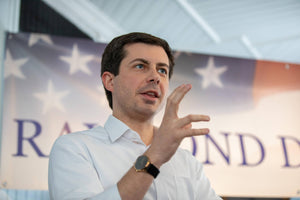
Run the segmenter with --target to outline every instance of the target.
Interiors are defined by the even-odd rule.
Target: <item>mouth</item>
[[[150,90],[152,91],[146,91],[141,93],[146,99],[151,100],[152,100],[152,101],[157,99],[160,98],[161,94],[160,96],[160,92],[159,94],[158,92],[153,90],[154,91]]]
[[[154,91],[148,91],[141,94],[147,95],[154,98],[159,98],[159,96],[158,92]]]

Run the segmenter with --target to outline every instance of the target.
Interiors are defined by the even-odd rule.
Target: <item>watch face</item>
[[[136,161],[135,166],[136,170],[141,170],[145,168],[148,163],[148,161],[149,161],[147,156],[142,156],[144,155],[140,156],[139,156]]]

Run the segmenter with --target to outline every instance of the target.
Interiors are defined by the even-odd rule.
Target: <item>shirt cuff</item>
[[[118,189],[117,184],[115,185],[111,186],[113,187],[108,188],[101,193],[89,199],[90,200],[121,200],[121,199]]]

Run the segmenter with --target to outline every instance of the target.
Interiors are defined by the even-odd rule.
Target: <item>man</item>
[[[212,189],[208,180],[204,174],[202,165],[188,152],[178,148],[182,140],[186,137],[208,134],[209,130],[205,128],[201,129],[193,129],[191,122],[209,121],[209,117],[204,115],[191,115],[181,118],[177,116],[178,106],[183,97],[191,88],[191,84],[184,84],[175,89],[167,99],[164,116],[160,127],[156,128],[152,125],[153,118],[162,105],[167,92],[174,65],[173,57],[169,46],[166,41],[145,33],[131,33],[113,39],[107,46],[102,57],[102,63],[101,76],[112,113],[103,127],[98,127],[85,131],[62,136],[56,141],[50,154],[49,169],[49,189],[51,199],[59,200],[70,199],[122,199],[126,200],[143,199],[177,199],[181,200],[194,199],[220,199]]]

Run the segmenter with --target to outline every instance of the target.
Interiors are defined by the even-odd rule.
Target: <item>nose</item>
[[[160,77],[157,71],[156,70],[152,70],[151,73],[148,78],[148,82],[153,84],[158,85],[160,82]]]

